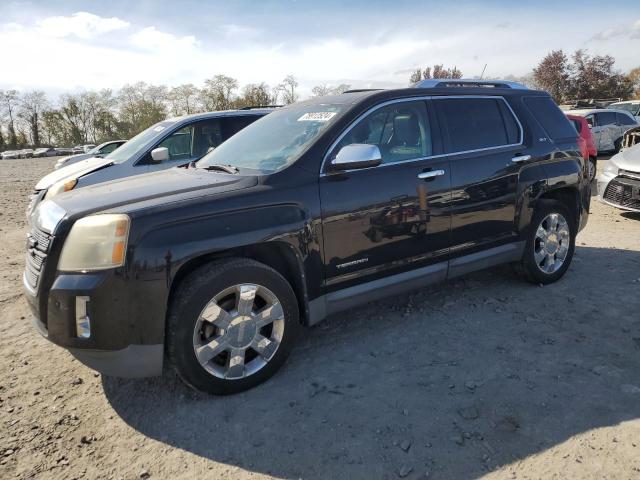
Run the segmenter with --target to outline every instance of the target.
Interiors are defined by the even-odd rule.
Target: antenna
[[[487,67],[487,64],[485,64],[481,74],[480,77],[480,79],[483,79],[484,74]]]

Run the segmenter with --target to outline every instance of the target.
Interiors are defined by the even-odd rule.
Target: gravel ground
[[[26,198],[36,180],[51,168],[55,159],[31,159],[0,162],[0,478],[172,478],[199,478],[410,479],[523,478],[640,478],[640,218],[594,202],[588,227],[578,237],[575,259],[564,279],[552,286],[540,287],[524,283],[506,267],[485,271],[442,285],[338,315],[306,332],[281,372],[263,386],[233,397],[210,397],[191,392],[173,376],[135,381],[101,377],[38,335],[32,327],[20,284],[24,252]]]

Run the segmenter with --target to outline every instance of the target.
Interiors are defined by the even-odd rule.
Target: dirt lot
[[[544,288],[523,283],[506,267],[471,275],[455,282],[375,304],[337,316],[308,331],[281,372],[264,386],[233,397],[218,398],[192,393],[173,376],[138,381],[103,378],[39,336],[32,327],[20,284],[24,250],[26,198],[36,180],[53,166],[54,159],[32,159],[0,162],[0,478],[276,478],[332,479],[423,478],[445,479],[488,478],[640,478],[640,218],[594,202],[588,228],[579,236],[573,265],[561,282]]]

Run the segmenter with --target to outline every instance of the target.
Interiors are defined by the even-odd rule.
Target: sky
[[[479,75],[487,64],[485,78],[526,75],[550,50],[563,49],[568,53],[582,47],[592,54],[610,54],[616,58],[616,67],[624,72],[640,65],[640,0],[603,0],[471,1],[396,0],[389,2],[375,0],[311,1],[296,0],[154,1],[147,0],[23,1],[0,0],[0,89],[43,90],[50,94],[119,87],[136,81],[173,86],[188,82],[200,87],[205,79],[221,73],[237,78],[241,84],[262,82],[275,85],[290,73],[300,82],[299,91],[304,98],[314,85],[347,83],[355,87],[406,87],[411,70],[439,63],[460,68],[466,78]]]

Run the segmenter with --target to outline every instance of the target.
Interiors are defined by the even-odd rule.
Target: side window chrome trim
[[[459,95],[455,96],[430,96],[408,97],[386,101],[371,108],[356,118],[339,136],[331,145],[325,154],[322,162],[319,176],[324,177],[335,173],[326,172],[325,169],[329,156],[340,141],[367,116],[379,109],[395,103],[405,103],[415,101],[440,100],[440,99],[481,98],[500,100],[504,102],[516,121],[519,129],[519,143],[496,146],[462,151],[452,152],[405,160],[359,169],[341,170],[340,173],[348,173],[356,171],[362,171],[402,164],[454,156],[472,153],[489,151],[522,146],[524,142],[524,130],[519,119],[507,101],[502,96],[482,95]]]

